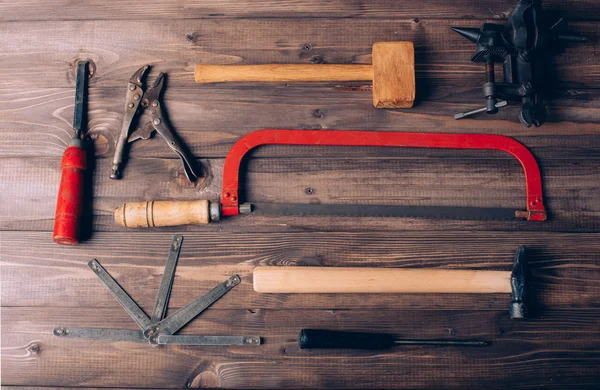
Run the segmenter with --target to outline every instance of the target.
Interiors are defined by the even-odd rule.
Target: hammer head
[[[415,76],[414,53],[414,46],[412,42],[378,42],[373,45],[372,55],[373,75],[373,105],[377,108],[409,108],[413,106],[415,98]]]
[[[529,271],[527,255],[527,249],[525,246],[521,246],[516,250],[511,278],[512,298],[510,308],[510,315],[511,319],[523,319],[527,318],[528,312],[526,304],[527,292],[527,275]]]

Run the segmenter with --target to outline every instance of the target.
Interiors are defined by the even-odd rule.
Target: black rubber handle
[[[304,329],[300,331],[298,340],[300,349],[321,348],[341,348],[364,349],[382,349],[391,347],[394,343],[394,337],[387,334],[365,333],[348,332],[308,329]]]

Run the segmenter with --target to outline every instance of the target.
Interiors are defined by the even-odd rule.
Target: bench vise
[[[547,89],[548,81],[544,71],[548,65],[547,56],[557,53],[563,42],[588,42],[587,38],[578,34],[559,31],[563,21],[562,17],[552,23],[542,10],[541,0],[520,0],[508,17],[509,25],[486,23],[480,28],[451,27],[454,31],[476,44],[476,49],[471,59],[472,62],[485,64],[486,81],[483,85],[483,95],[486,103],[484,108],[454,115],[456,120],[482,112],[494,115],[506,102],[498,102],[497,98],[521,101],[519,120],[527,127],[534,125],[539,128],[547,120],[547,111],[543,102],[544,88]],[[504,83],[496,83],[494,66],[495,62],[502,63]]]

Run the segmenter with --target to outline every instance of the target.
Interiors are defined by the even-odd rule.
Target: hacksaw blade
[[[447,206],[413,206],[379,205],[341,204],[301,204],[279,203],[252,203],[252,213],[270,215],[333,216],[376,217],[396,217],[471,220],[512,220],[519,219],[516,215],[516,210],[508,208],[451,207]]]

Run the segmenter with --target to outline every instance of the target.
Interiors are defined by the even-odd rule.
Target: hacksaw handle
[[[511,293],[510,272],[504,271],[474,270],[430,269],[378,268],[346,267],[310,267],[262,266],[254,269],[253,276],[254,291],[261,293],[507,293]]]
[[[372,65],[356,65],[322,64],[315,65],[295,64],[240,65],[208,65],[198,64],[195,69],[195,81],[199,83],[232,82],[302,82],[325,81],[368,81],[373,80],[374,72]]]
[[[210,215],[209,211],[210,203],[208,200],[196,200],[192,201],[162,201],[130,202],[126,203],[116,208],[114,214],[115,221],[118,225],[130,228],[139,228],[183,225],[194,224],[208,224],[210,221]]]

